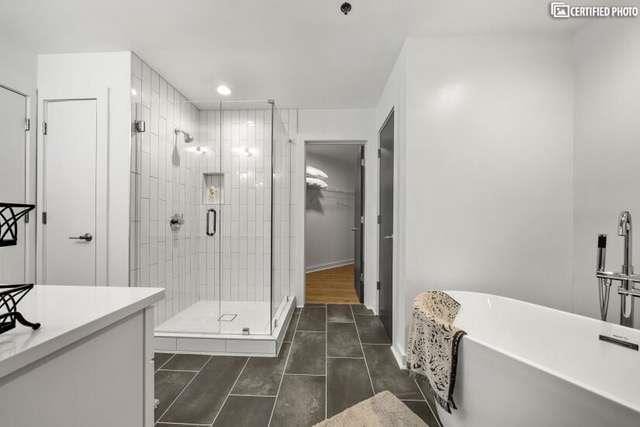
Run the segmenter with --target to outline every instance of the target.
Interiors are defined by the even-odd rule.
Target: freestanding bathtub
[[[635,343],[640,343],[640,331],[557,310],[504,297],[472,292],[446,291],[462,304],[455,324],[468,333],[463,337],[459,357],[458,374],[453,398],[458,407],[448,414],[439,408],[439,414],[445,427],[466,426],[480,427],[489,426],[603,426],[640,426],[640,352],[599,340],[599,334],[614,335]]]

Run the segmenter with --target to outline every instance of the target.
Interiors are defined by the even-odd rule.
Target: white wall
[[[128,286],[129,240],[129,200],[130,122],[130,84],[131,52],[105,52],[103,53],[38,55],[38,82],[39,100],[92,97],[103,99],[108,92],[108,118],[100,117],[99,121],[108,120],[108,184],[99,190],[107,190],[108,194],[106,211],[99,213],[107,218],[108,239],[107,246],[107,270],[106,283],[115,286]]]
[[[599,20],[582,28],[574,37],[573,52],[575,67],[575,181],[573,285],[573,295],[576,312],[599,318],[599,309],[594,274],[596,238],[597,233],[608,233],[607,269],[619,272],[622,261],[622,240],[617,235],[617,216],[620,211],[629,209],[635,217],[633,251],[636,262],[636,272],[640,269],[638,258],[640,254],[639,222],[640,216],[640,199],[637,195],[640,181],[640,169],[638,163],[640,156],[640,121],[638,117],[640,109],[640,28],[636,22],[621,20]],[[618,295],[612,287],[608,321],[619,322],[620,303]],[[640,323],[640,306],[636,299],[636,328]]]
[[[333,157],[328,157],[317,152],[307,150],[306,157],[306,164],[324,171],[329,176],[326,180],[329,188],[323,189],[312,187],[306,187],[305,234],[305,270],[309,272],[353,263],[355,254],[355,233],[351,230],[354,226],[355,208],[356,175],[359,171],[356,161],[358,146],[353,145],[343,147],[345,155],[351,156],[350,160],[340,161]]]
[[[399,222],[397,230],[399,270],[395,276],[394,345],[396,352],[404,352],[406,319],[412,299],[423,290],[437,288],[465,289],[505,295],[564,309],[571,309],[571,270],[570,261],[572,234],[572,84],[569,46],[566,40],[543,37],[486,36],[409,39],[404,47],[406,58],[399,58],[399,74],[405,60],[406,116],[396,109],[396,117],[401,126],[406,119],[406,139],[400,134],[395,147],[404,146],[405,152],[396,154],[399,158],[397,191],[409,195],[398,201]],[[380,103],[388,105],[393,96],[402,104],[402,76],[396,76],[389,84],[398,86]],[[376,126],[381,125],[386,108],[379,108]]]
[[[17,46],[6,40],[0,38],[0,84],[27,95],[33,131],[29,132],[27,136],[29,143],[25,174],[26,191],[27,197],[20,202],[35,203],[36,194],[35,189],[35,160],[36,138],[35,125],[37,121],[35,111],[37,63],[37,56],[32,52]],[[35,279],[35,231],[37,212],[33,211],[30,215],[31,221],[26,225],[22,219],[19,225],[19,242],[15,247],[6,247],[0,248],[0,283],[13,283],[24,282],[33,283]],[[14,186],[13,182],[0,182],[0,186]]]
[[[364,252],[365,266],[365,304],[373,308],[377,301],[377,294],[374,283],[377,279],[377,227],[376,223],[377,205],[377,142],[371,139],[371,133],[374,111],[370,109],[338,109],[334,110],[312,109],[301,109],[299,113],[297,141],[293,159],[292,210],[294,243],[292,247],[292,254],[295,278],[294,287],[298,305],[302,305],[304,301],[304,252],[295,248],[304,248],[305,184],[304,166],[305,162],[305,154],[304,145],[306,141],[321,142],[354,141],[365,143],[365,214]]]

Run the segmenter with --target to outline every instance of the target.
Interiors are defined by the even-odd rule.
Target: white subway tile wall
[[[292,284],[296,273],[290,259],[294,240],[292,235],[290,181],[294,144],[297,128],[297,110],[276,110],[274,130],[274,175],[273,212],[274,220],[273,295],[271,291],[271,154],[272,113],[269,105],[244,109],[200,110],[134,54],[132,61],[131,93],[133,120],[146,121],[146,132],[138,133],[132,128],[131,172],[130,243],[130,286],[157,286],[166,288],[166,297],[156,308],[156,325],[201,300],[236,301],[267,301],[273,297],[273,313],[286,295],[294,295]],[[206,236],[206,215],[209,208],[217,209],[218,231],[214,237]],[[216,182],[221,186],[214,204],[207,204],[207,183]],[[184,214],[184,224],[179,231],[171,231],[168,219],[175,214]],[[194,142],[186,145],[182,136],[176,137],[173,129],[182,129],[195,137]]]

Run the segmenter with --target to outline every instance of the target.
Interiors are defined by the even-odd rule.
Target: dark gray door
[[[380,148],[378,153],[379,159],[379,173],[380,177],[379,186],[379,311],[380,318],[390,338],[392,338],[393,278],[393,199],[394,187],[393,183],[394,173],[394,112],[392,111],[382,128],[379,135]]]
[[[356,172],[354,210],[354,236],[355,276],[355,281],[354,285],[360,301],[362,304],[364,301],[364,275],[363,252],[363,225],[364,214],[363,210],[364,204],[364,146],[359,146],[357,152],[357,163],[359,166]]]

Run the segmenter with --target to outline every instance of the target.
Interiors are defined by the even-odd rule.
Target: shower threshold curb
[[[286,303],[277,319],[277,325],[273,330],[271,335],[218,334],[163,332],[154,332],[154,351],[159,352],[214,355],[276,357],[283,343],[287,328],[296,307],[296,297],[291,297]]]

